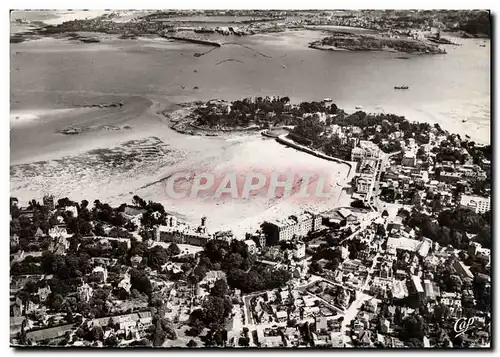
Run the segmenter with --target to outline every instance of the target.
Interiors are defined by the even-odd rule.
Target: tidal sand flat
[[[248,199],[227,197],[215,199],[212,191],[201,192],[193,198],[171,199],[166,192],[165,180],[137,191],[139,196],[162,203],[167,210],[182,213],[192,224],[198,224],[200,218],[204,215],[208,217],[211,229],[231,228],[238,236],[244,236],[245,230],[258,228],[263,219],[282,217],[306,209],[321,211],[333,208],[336,204],[348,204],[342,192],[349,169],[347,165],[330,162],[279,144],[275,140],[257,135],[246,135],[227,139],[199,137],[188,137],[193,147],[209,149],[196,155],[192,153],[188,159],[180,164],[164,171],[165,178],[176,172],[209,172],[215,174],[216,180],[226,173],[234,172],[238,178],[240,185],[249,172],[260,172],[269,177],[268,173],[320,173],[328,177],[323,192],[331,193],[331,198],[327,199],[314,197],[303,199],[293,197],[285,198],[278,195],[268,196],[264,194],[252,196]],[[192,186],[192,180],[188,180],[175,189],[180,192],[188,192]],[[216,150],[210,149],[210,145],[215,143],[220,147]]]
[[[52,160],[36,162],[11,166],[11,194],[24,202],[33,199],[41,199],[45,193],[51,192],[58,197],[70,197],[76,200],[89,199],[93,198],[116,203],[122,194],[133,192],[143,185],[149,183],[151,178],[160,170],[166,166],[175,164],[183,160],[183,155],[170,148],[158,138],[153,137],[144,139],[129,141],[117,147],[92,150],[80,155],[64,157]],[[127,197],[124,201],[129,201]]]

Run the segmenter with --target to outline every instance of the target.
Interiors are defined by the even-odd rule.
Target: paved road
[[[351,323],[358,313],[359,310],[365,301],[370,299],[373,297],[360,291],[357,291],[357,295],[356,299],[346,311],[344,315],[344,320],[342,321],[341,328],[341,332],[344,336],[346,333],[346,329]]]

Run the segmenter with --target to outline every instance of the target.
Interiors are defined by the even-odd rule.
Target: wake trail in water
[[[194,56],[196,57],[200,57],[205,55],[219,48],[217,47],[215,47],[205,52],[201,53],[195,53]]]
[[[243,61],[231,58],[229,59],[223,60],[216,63],[216,66],[226,62],[233,62],[244,63]]]

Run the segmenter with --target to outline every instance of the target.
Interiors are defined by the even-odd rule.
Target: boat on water
[[[99,39],[95,38],[80,38],[80,41],[86,43],[97,43],[102,42]]]
[[[470,139],[470,136],[466,134],[465,137],[468,139]]]
[[[463,124],[464,123],[468,121],[467,120],[469,119],[466,118],[462,119]]]
[[[394,86],[394,89],[399,90],[405,90],[409,89],[409,87],[405,85],[401,85],[403,86]]]
[[[364,108],[361,106],[355,106],[355,109],[359,109],[360,110]]]

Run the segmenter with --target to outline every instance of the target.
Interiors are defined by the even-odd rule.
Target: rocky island
[[[421,40],[410,38],[399,38],[385,37],[378,35],[368,35],[343,32],[333,32],[331,36],[310,43],[309,47],[314,49],[340,51],[338,50],[351,51],[385,51],[402,53],[425,54],[443,54],[447,52],[437,45]]]

